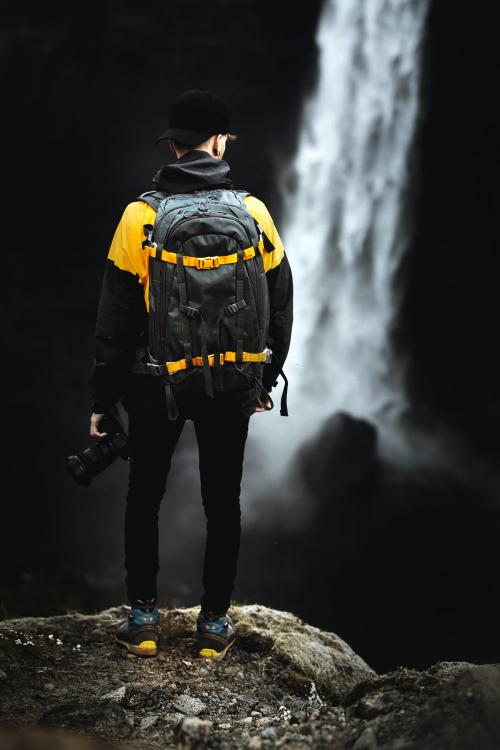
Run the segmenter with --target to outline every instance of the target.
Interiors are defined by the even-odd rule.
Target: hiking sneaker
[[[236,641],[236,629],[234,623],[229,615],[200,610],[196,623],[198,638],[198,656],[205,658],[218,660],[223,658],[229,649]]]
[[[115,638],[118,644],[125,647],[129,652],[139,656],[156,656],[159,638],[159,612],[155,599],[145,600],[137,600],[133,602],[131,608],[128,618],[120,624],[115,633]]]

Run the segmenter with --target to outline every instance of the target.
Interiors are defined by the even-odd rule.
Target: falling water
[[[285,194],[285,216],[280,229],[294,274],[294,328],[285,370],[289,379],[289,419],[276,415],[272,426],[267,415],[252,418],[262,446],[280,440],[282,464],[306,436],[319,428],[321,421],[339,409],[373,421],[385,435],[405,408],[402,364],[396,360],[391,345],[391,328],[399,305],[394,277],[410,238],[409,165],[419,106],[420,54],[428,0],[326,0],[318,26],[319,74],[317,85],[304,106],[297,154],[282,184],[296,186]]]

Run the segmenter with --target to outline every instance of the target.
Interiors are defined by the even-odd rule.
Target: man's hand
[[[101,438],[107,435],[107,432],[100,432],[99,428],[99,424],[102,419],[105,415],[97,413],[92,413],[91,417],[90,426],[90,433],[91,437],[97,438]],[[115,404],[115,406],[109,412],[115,417],[123,430],[124,430],[124,425],[120,414]]]
[[[100,432],[98,427],[101,420],[104,416],[104,414],[92,413],[90,423],[90,433],[91,437],[98,438],[102,438],[108,434],[105,432]]]
[[[261,412],[266,411],[268,410],[263,407],[259,406],[258,405],[255,409],[256,412]],[[269,399],[267,399],[266,398],[265,403],[270,406],[271,404]],[[272,389],[272,387],[268,393],[268,395],[269,395]]]

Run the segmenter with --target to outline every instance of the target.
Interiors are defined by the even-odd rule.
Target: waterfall
[[[338,409],[374,422],[382,433],[396,423],[406,404],[403,382],[403,364],[397,361],[391,348],[391,328],[399,306],[394,277],[411,236],[411,211],[409,207],[409,163],[419,108],[420,56],[428,0],[325,0],[316,35],[319,58],[318,80],[303,109],[297,153],[281,183],[295,186],[284,194],[284,219],[279,227],[294,275],[294,329],[285,371],[289,380],[289,418],[280,417],[278,411],[251,417],[263,451],[273,443],[282,446],[274,470],[278,470],[307,436],[317,431],[322,421]],[[275,401],[279,407],[279,389],[274,389]]]

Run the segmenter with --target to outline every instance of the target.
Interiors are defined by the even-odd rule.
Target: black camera
[[[117,456],[121,456],[125,461],[129,458],[127,434],[123,431],[119,422],[112,414],[105,414],[99,423],[99,431],[108,433],[105,437],[99,438],[92,446],[66,458],[66,465],[70,473],[77,483],[85,486],[89,485],[92,479],[114,462]]]

